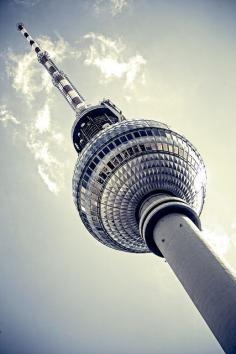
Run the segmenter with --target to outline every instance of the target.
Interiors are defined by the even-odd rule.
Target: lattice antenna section
[[[45,68],[51,77],[53,83],[59,90],[73,109],[73,110],[78,111],[82,106],[84,107],[85,105],[83,96],[79,92],[71,82],[63,71],[59,70],[55,63],[52,60],[47,52],[42,50],[36,41],[31,37],[26,29],[22,23],[17,24],[17,28],[27,40],[37,55],[39,61]]]

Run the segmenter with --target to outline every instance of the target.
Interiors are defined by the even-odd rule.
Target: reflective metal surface
[[[73,190],[74,200],[83,222],[91,234],[101,242],[110,247],[129,252],[144,253],[149,251],[139,232],[136,211],[144,197],[155,191],[164,191],[185,200],[199,215],[201,211],[205,196],[206,176],[205,167],[201,157],[197,151],[187,139],[171,130],[164,124],[148,120],[122,121],[112,125],[99,132],[84,148],[78,158],[73,177]]]

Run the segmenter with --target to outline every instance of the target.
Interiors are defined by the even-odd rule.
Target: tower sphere
[[[29,43],[43,66],[51,77],[53,83],[76,113],[76,118],[72,130],[72,138],[74,146],[78,154],[78,158],[73,177],[73,192],[74,200],[83,222],[90,233],[98,240],[104,244],[115,249],[129,252],[142,253],[150,251],[139,230],[140,212],[142,204],[150,195],[158,193],[168,194],[179,198],[184,201],[199,215],[202,209],[205,195],[206,177],[204,164],[200,155],[190,142],[184,137],[169,129],[167,125],[152,120],[126,120],[121,111],[109,100],[104,100],[97,105],[93,106],[86,104],[83,97],[64,72],[59,69],[50,57],[47,52],[42,50],[38,44],[29,34],[23,23],[18,23],[17,28]]]
[[[150,120],[123,120],[112,124],[108,124],[87,142],[79,154],[73,177],[73,192],[74,200],[82,220],[87,229],[97,240],[110,247],[127,252],[142,253],[150,252],[139,231],[139,209],[144,199],[153,193],[162,192],[181,198],[189,204],[199,216],[203,207],[206,185],[206,175],[204,163],[200,155],[196,149],[186,138],[170,129],[165,124]],[[75,141],[75,133],[79,131],[74,128],[73,132]]]

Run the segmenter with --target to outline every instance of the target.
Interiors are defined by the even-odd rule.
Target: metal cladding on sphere
[[[164,124],[149,120],[124,120],[124,121],[113,124],[98,133],[88,142],[79,155],[73,178],[73,190],[74,200],[83,222],[91,234],[98,240],[104,244],[115,249],[130,252],[141,253],[150,252],[139,231],[138,212],[143,200],[149,195],[158,191],[168,193],[186,201],[199,215],[202,209],[205,195],[206,179],[205,167],[202,158],[194,147],[186,138],[171,130]]]

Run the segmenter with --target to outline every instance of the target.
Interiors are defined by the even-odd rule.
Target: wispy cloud
[[[219,226],[214,229],[205,229],[203,233],[205,239],[211,246],[220,257],[224,256],[227,252],[229,248],[231,241],[231,237],[225,232],[221,226]]]
[[[127,7],[128,3],[128,1],[126,0],[113,0],[109,1],[111,2],[111,12],[113,16],[115,16],[120,13]]]
[[[0,123],[3,123],[4,128],[8,128],[8,124],[12,124],[14,128],[13,132],[13,137],[18,136],[28,149],[37,163],[37,170],[44,183],[45,183],[50,191],[56,194],[63,188],[64,182],[64,163],[58,158],[55,157],[61,155],[58,150],[63,150],[62,145],[65,139],[63,134],[58,128],[51,124],[50,109],[49,104],[45,103],[43,107],[37,112],[36,117],[31,123],[21,122],[13,115],[6,105],[0,105]]]
[[[15,4],[20,5],[26,6],[27,7],[32,7],[39,3],[40,0],[13,0]]]
[[[34,157],[38,164],[37,168],[40,176],[50,191],[56,194],[58,193],[63,185],[64,173],[63,174],[64,164],[58,160],[52,150],[55,150],[55,145],[61,145],[64,139],[62,133],[51,128],[51,121],[49,104],[47,102],[38,112],[35,121],[27,128],[26,133],[26,144],[28,148]]]
[[[100,34],[92,33],[88,33],[83,37],[91,42],[87,51],[86,52],[86,57],[84,63],[89,66],[92,65],[98,68],[102,75],[100,80],[105,81],[111,80],[115,78],[123,78],[125,81],[125,88],[133,88],[134,82],[138,79],[143,83],[144,75],[144,66],[146,62],[142,55],[138,54],[134,56],[125,59],[125,46],[120,39],[118,40],[113,40]]]
[[[129,1],[127,0],[96,0],[94,4],[94,9],[97,14],[100,14],[104,12],[110,12],[112,16],[116,16],[120,14],[123,10],[127,8]]]
[[[16,125],[20,124],[20,121],[10,112],[5,104],[1,104],[3,105],[0,105],[0,122],[3,123],[3,124],[6,128],[9,123],[12,124]]]
[[[35,124],[35,128],[39,133],[43,133],[49,131],[50,125],[50,112],[48,104],[45,104],[43,108],[43,109],[38,112]]]
[[[52,95],[49,101],[48,97],[48,93],[53,87],[50,77],[46,71],[40,66],[34,53],[31,52],[21,55],[9,50],[7,61],[7,68],[11,81],[13,89],[21,94],[22,101],[27,102],[28,106],[26,110],[31,118],[29,122],[25,116],[21,121],[21,125],[15,129],[18,136],[24,143],[28,150],[32,155],[35,161],[38,174],[49,190],[57,195],[64,186],[65,164],[62,157],[65,150],[64,136],[55,121],[51,121],[51,109],[54,104]],[[77,58],[80,56],[80,52],[70,46],[64,39],[60,37],[54,42],[48,37],[41,37],[38,41],[39,45],[50,53],[51,57],[57,57],[57,64],[70,57]],[[0,117],[1,121],[19,124],[19,120],[15,118],[5,106],[1,106]],[[37,99],[37,105],[33,102]],[[36,106],[41,108],[37,110]]]

